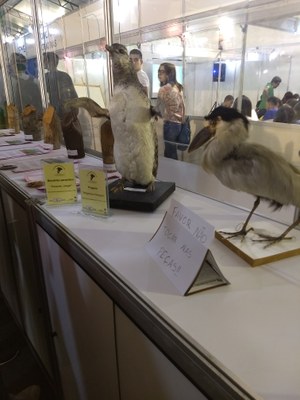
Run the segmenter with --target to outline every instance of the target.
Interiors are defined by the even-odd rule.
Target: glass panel
[[[289,91],[295,94],[299,93],[300,88],[297,70],[298,61],[300,61],[299,50],[299,33],[297,33],[298,25],[298,20],[294,18],[288,18],[289,21],[294,20],[294,25],[290,29],[284,30],[280,28],[280,23],[282,23],[282,19],[273,21],[277,29],[262,26],[250,25],[248,29],[248,36],[245,73],[244,86],[245,91],[252,100],[255,105],[260,99],[263,89],[267,83],[271,81],[274,76],[279,76],[282,80],[279,86],[274,89],[274,96],[282,100],[286,92]],[[257,41],[259,35],[262,39],[258,44]],[[267,21],[260,21],[262,25]],[[247,79],[251,75],[251,80]],[[270,24],[269,20],[266,24]]]
[[[63,105],[66,100],[78,97],[89,97],[103,107],[107,107],[109,99],[105,45],[105,28],[103,6],[103,1],[50,1],[43,0],[38,4],[42,6],[35,12],[39,21],[38,28],[39,35],[37,44],[33,30],[33,14],[30,0],[23,0],[15,4],[16,0],[10,0],[1,8],[3,17],[1,23],[4,46],[4,57],[8,74],[9,100],[17,105],[20,113],[26,104],[32,104],[37,108],[40,116],[43,112],[41,90],[44,82],[45,92],[44,105],[52,104],[61,118],[64,111]],[[83,129],[85,147],[101,150],[99,134],[99,120],[93,121],[86,109],[80,108],[78,117]],[[41,60],[38,64],[37,49],[39,50]]]
[[[227,17],[209,21],[204,29],[199,21],[194,21],[189,23],[186,29],[185,37],[186,55],[186,78],[185,82],[187,110],[190,115],[206,115],[212,108],[223,103],[225,96],[230,95],[238,97],[238,80],[241,63],[241,51],[243,36],[241,28],[232,18]]]
[[[239,95],[239,78],[241,66],[242,44],[244,35],[240,25],[240,17],[237,23],[234,18],[209,16],[202,19],[198,18],[186,20],[171,20],[158,25],[152,25],[147,28],[125,32],[118,31],[119,38],[127,47],[129,51],[134,48],[139,48],[143,55],[143,70],[148,74],[150,82],[150,95],[152,103],[155,107],[160,84],[157,73],[161,63],[166,62],[174,64],[176,68],[177,81],[183,85],[186,114],[194,116],[193,129],[198,129],[199,116],[205,115],[215,106],[222,103],[225,96],[229,94],[235,97]],[[158,120],[157,125],[159,140],[159,154],[164,155],[163,126],[163,120]],[[147,9],[147,1],[142,1],[139,17],[143,24],[150,16],[145,17],[144,13]],[[220,76],[215,72],[219,66]],[[180,157],[184,154],[179,151],[178,156]]]
[[[277,74],[283,80],[274,93],[280,98],[288,91],[299,93],[297,70],[299,55],[299,4],[297,0],[290,0],[287,4],[281,1],[265,0],[248,1],[248,7],[241,9],[238,1],[227,1],[217,2],[212,10],[207,2],[196,0],[177,0],[168,11],[160,12],[160,2],[150,0],[111,0],[113,15],[113,41],[123,43],[128,49],[139,48],[143,54],[143,68],[150,80],[149,90],[151,101],[155,107],[159,84],[157,73],[158,67],[164,60],[175,64],[179,81],[183,83],[186,113],[195,117],[194,129],[198,129],[201,117],[209,112],[214,105],[222,103],[226,95],[230,94],[236,98],[242,95],[248,96],[254,109],[265,85]],[[34,104],[39,111],[43,111],[42,104],[58,103],[50,92],[57,92],[57,80],[52,80],[43,96],[44,75],[47,71],[42,59],[38,63],[38,55],[47,52],[55,52],[59,58],[57,68],[61,77],[68,73],[70,86],[59,92],[59,102],[74,96],[91,98],[102,107],[108,107],[109,101],[108,65],[105,48],[106,38],[103,0],[78,0],[62,2],[41,0],[38,11],[40,43],[37,43],[33,31],[34,14],[31,8],[33,2],[29,0],[10,0],[1,6],[2,16],[1,23],[5,64],[3,74],[7,69],[9,100],[16,103],[20,112],[28,102]],[[100,151],[99,125],[101,121],[89,118],[85,111],[81,113],[86,135],[84,144]],[[160,136],[162,120],[157,123]],[[54,104],[60,113],[62,104]],[[40,88],[42,95],[36,91]]]
[[[4,81],[3,70],[0,65],[0,129],[6,128],[7,124],[6,123],[6,106],[7,102],[5,94],[4,85]]]
[[[59,58],[56,70],[44,62],[46,84],[49,102],[58,110],[59,116],[63,117],[64,109],[63,104],[66,100],[79,97],[87,97],[93,100],[102,107],[107,107],[109,99],[108,92],[106,55],[104,51],[105,39],[105,27],[102,1],[79,1],[66,3],[67,11],[62,3],[61,7],[57,7],[52,15],[53,6],[52,2],[42,0],[41,17],[43,21],[42,32],[42,40],[43,52],[48,54],[55,53]],[[101,151],[99,132],[99,119],[94,122],[86,108],[80,107],[78,116],[83,134],[85,148],[90,148]],[[51,15],[55,16],[55,20],[51,20]]]
[[[115,41],[118,41],[117,38],[122,32],[127,32],[136,29],[140,28],[139,23],[139,7],[138,9],[139,0],[126,0],[128,1],[113,0],[113,9],[114,25],[113,23],[114,32],[116,35]]]
[[[7,72],[7,81],[10,98],[10,102],[14,102],[21,114],[25,106],[29,104],[34,106],[41,116],[43,110],[37,71],[35,44],[32,33],[33,21],[29,0],[23,0],[22,2],[15,4],[15,1],[8,1],[2,8],[2,15],[1,26],[3,38],[4,59],[6,64],[5,68]]]

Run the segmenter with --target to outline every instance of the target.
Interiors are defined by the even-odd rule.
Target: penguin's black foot
[[[146,192],[154,192],[155,190],[155,181],[151,182],[146,188]]]
[[[113,186],[110,190],[111,192],[116,193],[122,192],[124,189],[124,180],[122,179],[120,179],[115,186]]]

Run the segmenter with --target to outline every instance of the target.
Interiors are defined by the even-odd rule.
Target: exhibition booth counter
[[[187,210],[202,218],[216,229],[236,229],[247,217],[248,211],[178,187],[154,212],[141,212],[111,208],[107,217],[98,217],[83,213],[79,193],[77,203],[58,206],[48,206],[44,190],[28,187],[23,171],[1,171],[0,180],[3,213],[10,242],[19,243],[24,234],[11,229],[10,225],[22,208],[26,215],[22,217],[30,227],[29,235],[34,264],[40,273],[36,275],[44,292],[33,295],[42,302],[45,315],[37,334],[33,334],[26,310],[15,304],[5,285],[1,284],[2,289],[50,374],[62,385],[62,399],[92,399],[101,392],[106,399],[183,399],[270,399],[297,398],[300,394],[300,347],[298,336],[300,325],[298,306],[300,299],[300,283],[299,255],[281,257],[291,242],[297,250],[300,239],[299,230],[292,230],[293,239],[263,249],[265,244],[247,239],[233,251],[214,237],[209,249],[219,269],[230,284],[183,296],[147,250],[146,246],[156,232],[174,200]],[[251,224],[272,233],[285,230],[285,225],[264,216],[254,215]],[[253,269],[239,254],[239,246],[247,246],[256,257],[270,256],[271,261]],[[28,265],[20,260],[22,254],[10,257],[17,275],[28,273]],[[173,176],[167,176],[170,160],[161,158],[159,179],[172,180]],[[35,303],[23,299],[22,280],[17,286],[21,302],[33,308]],[[191,176],[194,165],[180,162],[185,177]],[[51,327],[52,336],[43,347],[39,338],[48,334],[45,325]],[[78,163],[102,161],[88,155]],[[64,148],[50,152],[54,157],[64,155]],[[24,279],[25,288],[32,294],[32,287]],[[16,246],[10,246],[10,253],[18,253]],[[21,164],[15,158],[8,163]],[[288,219],[296,210],[289,210]],[[36,160],[44,156],[40,155],[32,158]],[[59,372],[56,378],[55,364]],[[2,271],[2,277],[8,275]]]

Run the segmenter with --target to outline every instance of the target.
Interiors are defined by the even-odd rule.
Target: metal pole
[[[32,31],[33,29],[33,34],[35,41],[36,54],[38,70],[39,71],[38,78],[40,86],[41,95],[43,108],[45,109],[47,106],[47,94],[45,76],[43,72],[42,51],[41,53],[42,46],[41,39],[41,35],[39,30],[40,26],[38,14],[38,9],[37,4],[41,10],[42,5],[40,0],[31,0],[30,2],[31,6],[33,22]]]
[[[237,105],[239,112],[242,108],[242,103],[243,87],[243,83],[245,67],[246,46],[247,39],[247,35],[248,23],[247,25],[248,18],[248,14],[246,14],[246,22],[244,26],[241,26],[242,31],[243,35],[242,49],[241,62],[240,75],[239,84],[238,103]]]
[[[219,51],[218,66],[218,77],[217,81],[216,96],[216,101],[215,105],[218,106],[219,104],[219,94],[221,78],[222,62],[222,50]]]
[[[7,102],[7,104],[13,103],[12,102],[12,101],[9,90],[8,89],[8,84],[7,84],[9,77],[7,66],[7,65],[4,58],[4,52],[5,52],[3,40],[3,33],[0,25],[0,55],[1,71],[2,73],[4,90]]]
[[[291,74],[292,66],[293,56],[291,56],[289,57],[290,61],[289,70],[288,74],[287,87],[287,91],[289,91],[289,87]]]
[[[104,0],[104,15],[105,27],[106,43],[110,45],[112,44],[113,39],[114,35],[113,22],[113,7],[112,0]],[[108,86],[109,96],[111,99],[113,92],[113,78],[112,67],[110,63],[110,59],[108,54],[106,59],[107,63],[108,79]]]

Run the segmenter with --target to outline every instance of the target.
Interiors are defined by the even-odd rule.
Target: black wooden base
[[[175,182],[155,182],[155,190],[152,192],[142,192],[130,191],[124,190],[116,193],[111,190],[121,182],[119,180],[112,182],[109,186],[109,195],[110,207],[113,208],[141,211],[146,211],[150,212],[154,210],[175,191]],[[126,183],[125,187],[136,187]]]

